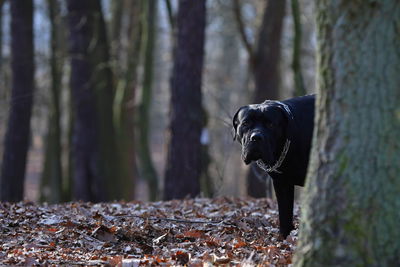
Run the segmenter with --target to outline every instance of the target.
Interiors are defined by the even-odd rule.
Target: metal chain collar
[[[271,167],[267,165],[261,160],[257,160],[256,162],[259,167],[265,171],[269,173],[275,172],[278,173],[282,173],[277,169],[280,167],[284,160],[289,150],[291,141],[287,138],[282,152],[277,162]],[[276,103],[282,106],[288,114],[291,120],[295,119],[288,105],[280,101],[273,101]]]
[[[282,152],[277,162],[271,167],[267,165],[261,160],[257,160],[256,162],[259,167],[265,171],[269,173],[275,172],[278,173],[282,173],[277,169],[280,167],[284,160],[288,152],[290,147],[290,143],[291,143],[289,139],[286,139],[286,141]]]
[[[291,141],[287,138],[286,141],[282,151],[278,160],[275,164],[271,167],[267,165],[260,159],[256,161],[257,164],[260,168],[268,173],[276,172],[277,173],[283,173],[278,170],[278,169],[282,164],[289,150]],[[285,110],[289,117],[289,119],[294,120],[294,117],[288,105],[280,101],[273,100],[268,100],[265,102],[271,102],[280,105]]]

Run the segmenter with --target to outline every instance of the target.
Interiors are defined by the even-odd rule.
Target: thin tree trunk
[[[244,46],[248,54],[250,64],[254,64],[254,46],[250,41],[248,35],[247,37],[244,21],[242,15],[242,8],[240,4],[240,0],[234,0],[233,3],[233,11],[236,21],[238,28],[238,30]]]
[[[146,180],[149,186],[150,200],[155,201],[158,195],[158,178],[153,164],[149,145],[150,131],[150,113],[151,107],[154,63],[155,38],[156,30],[157,2],[156,0],[152,0],[147,2],[146,27],[146,33],[144,49],[144,77],[142,89],[141,100],[139,111],[139,141],[138,146],[139,150],[140,166],[141,173]]]
[[[292,67],[294,78],[294,83],[295,87],[294,96],[301,96],[306,94],[302,72],[301,61],[301,55],[302,33],[301,16],[300,8],[298,0],[291,0],[292,13],[294,29],[293,49],[292,62]]]
[[[176,19],[176,18],[173,11],[172,5],[170,0],[164,0],[165,2],[166,7],[168,16],[168,20],[173,33],[175,31]]]
[[[1,81],[3,80],[3,43],[3,7],[5,0],[0,0],[0,79]],[[1,83],[0,86],[4,85],[3,84],[3,82],[2,82]],[[0,92],[0,96],[1,98],[1,94]]]
[[[83,2],[78,0],[68,0],[68,17],[70,32],[71,80],[72,97],[74,104],[73,150],[74,168],[74,198],[89,201],[101,201],[109,199],[118,199],[123,186],[119,171],[119,157],[117,150],[113,122],[113,87],[112,74],[109,61],[109,54],[105,26],[101,10],[101,2],[97,0],[88,0]]]
[[[260,103],[268,99],[279,99],[280,83],[279,64],[281,56],[281,39],[286,1],[272,0],[267,3],[258,35],[258,41],[255,50],[254,55],[250,57],[251,61],[250,63],[254,75],[255,87],[255,91],[253,97],[253,103]],[[251,196],[256,197],[272,196],[272,185],[271,180],[268,176],[265,181],[259,178],[255,171],[258,167],[252,166],[248,172],[247,183],[248,194]]]
[[[74,167],[73,152],[74,120],[74,107],[72,97],[72,90],[69,90],[67,98],[68,106],[68,111],[67,134],[67,149],[66,156],[67,164],[66,169],[65,188],[63,194],[63,201],[71,201],[73,197],[74,179]]]
[[[70,39],[71,77],[70,81],[71,85],[74,117],[72,144],[73,170],[73,198],[85,201],[100,201],[106,199],[106,187],[104,179],[99,168],[98,123],[96,113],[95,93],[91,81],[91,76],[94,70],[90,62],[88,53],[89,46],[93,33],[93,19],[90,14],[92,10],[93,1],[87,1],[83,4],[80,0],[68,0],[68,18],[70,33]]]
[[[122,176],[125,177],[124,182],[125,188],[122,195],[124,199],[134,199],[134,189],[137,173],[135,134],[135,94],[137,87],[138,80],[137,76],[141,47],[142,24],[141,21],[142,10],[141,1],[136,0],[128,2],[127,11],[127,15],[129,19],[127,32],[129,43],[127,54],[126,66],[123,70],[123,76],[119,82],[114,105],[116,119],[119,149],[121,156],[121,160],[122,164],[121,169]]]
[[[253,70],[255,79],[255,92],[253,98],[254,103],[259,103],[264,101],[267,99],[278,99],[279,97],[280,80],[279,69],[279,64],[281,56],[281,40],[286,1],[273,0],[268,2],[263,17],[262,23],[258,35],[258,40],[254,54]]]
[[[33,4],[32,0],[27,0],[23,1],[10,1],[11,7],[11,48],[12,60],[11,64],[12,72],[12,92],[11,105],[4,145],[4,150],[0,181],[0,199],[3,201],[21,201],[23,196],[26,162],[29,145],[30,131],[30,122],[32,110],[34,87],[34,68],[33,45]]]
[[[10,56],[6,56],[5,57],[3,48],[4,40],[5,32],[3,31],[4,27],[4,24],[6,16],[4,16],[4,10],[6,0],[0,0],[0,25],[2,30],[0,32],[0,88],[0,99],[3,101],[7,101],[7,99],[11,97],[11,72],[10,68],[6,67],[8,63],[10,60]],[[1,159],[3,155],[2,150],[4,147],[3,146],[0,151],[0,157]],[[4,129],[6,128],[5,125],[7,120],[5,118],[3,124]],[[5,108],[8,109],[8,107]]]
[[[165,176],[164,199],[183,198],[187,196],[196,197],[200,192],[199,178],[201,171],[201,150],[200,137],[202,126],[203,116],[201,88],[203,62],[204,54],[205,25],[206,11],[205,0],[180,0],[177,18],[177,38],[176,49],[174,55],[174,64],[171,82],[171,99],[170,122],[167,161]]]
[[[231,10],[227,10],[225,2],[217,3],[215,13],[220,14],[221,20],[220,29],[220,35],[221,43],[214,55],[219,55],[215,58],[217,66],[219,72],[206,74],[209,79],[214,81],[215,85],[211,90],[212,98],[208,106],[210,111],[213,111],[208,122],[210,133],[210,139],[214,141],[209,150],[211,158],[210,162],[217,171],[211,178],[216,178],[214,182],[221,180],[228,185],[227,191],[229,190],[234,195],[239,195],[243,184],[239,185],[235,180],[234,174],[241,168],[240,164],[234,164],[233,168],[231,167],[232,139],[231,135],[227,134],[227,129],[224,121],[224,117],[229,118],[231,110],[235,109],[239,98],[242,100],[247,90],[241,83],[242,79],[241,73],[240,55],[240,39],[237,33],[236,25],[232,24],[232,20],[234,20],[234,15]],[[217,191],[214,185],[213,194]]]
[[[49,120],[48,131],[46,141],[46,150],[44,166],[44,170],[42,175],[41,196],[41,201],[47,201],[51,203],[59,203],[62,199],[62,177],[61,154],[61,126],[60,122],[61,118],[60,105],[60,88],[62,88],[61,80],[62,70],[62,63],[60,57],[59,34],[60,12],[57,0],[48,0],[49,16],[51,27],[51,37],[50,65],[52,81],[51,82],[51,103]]]
[[[96,100],[96,107],[97,119],[99,123],[99,138],[98,143],[100,155],[100,160],[99,165],[107,186],[107,198],[110,200],[117,200],[122,199],[122,193],[130,189],[125,183],[127,177],[123,177],[120,172],[121,168],[121,159],[118,150],[118,146],[114,124],[113,107],[115,91],[115,84],[110,59],[110,50],[104,18],[101,5],[101,0],[89,0],[95,2],[92,8],[94,17],[94,29],[92,42],[95,39],[95,45],[90,53],[90,60],[94,70],[92,78]]]
[[[124,15],[124,0],[115,0],[111,2],[111,16],[112,14],[109,33],[110,38],[111,60],[113,68],[114,73],[118,78],[122,78],[122,69],[120,65],[120,60],[121,40],[121,33],[122,23]],[[137,2],[137,0],[133,0],[133,2]]]
[[[399,33],[400,17],[400,3],[396,0],[362,1],[336,1],[322,0],[317,2],[318,61],[317,115],[311,159],[303,201],[302,218],[299,247],[296,259],[296,266],[397,266],[400,261],[400,233],[398,226],[400,219],[400,181],[399,177],[400,169],[400,124],[399,117],[400,95],[400,37]]]

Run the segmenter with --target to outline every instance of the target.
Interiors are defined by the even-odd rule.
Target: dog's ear
[[[239,123],[238,116],[239,112],[247,106],[243,106],[239,108],[234,115],[232,121],[233,128],[232,129],[233,140],[234,142],[237,138],[237,128]]]

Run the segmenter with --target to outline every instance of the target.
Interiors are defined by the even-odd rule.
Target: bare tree
[[[27,0],[23,1],[10,1],[11,9],[11,46],[12,60],[11,64],[12,72],[12,93],[8,123],[4,143],[4,151],[1,171],[0,184],[0,199],[3,201],[21,201],[23,198],[23,190],[24,186],[26,162],[30,135],[30,121],[31,117],[34,88],[34,67],[33,44],[33,4],[32,0]]]
[[[294,83],[295,87],[294,94],[297,96],[306,95],[306,90],[302,73],[301,58],[302,31],[301,16],[300,5],[298,0],[291,0],[291,4],[293,21],[294,28],[293,47],[292,63],[292,67],[294,78]]]
[[[112,58],[113,62],[115,76],[117,79],[117,88],[114,101],[114,123],[115,124],[121,163],[121,175],[123,178],[122,196],[125,200],[134,198],[134,194],[135,184],[137,180],[137,171],[136,152],[137,144],[135,144],[136,134],[135,115],[137,114],[135,105],[136,93],[138,89],[138,74],[139,60],[142,48],[142,24],[143,1],[137,0],[125,1],[125,4],[119,3],[114,3],[112,27],[112,45],[114,53]],[[122,35],[126,35],[127,45],[122,46]],[[119,25],[125,30],[121,33],[117,25]],[[121,22],[126,20],[126,26]],[[122,5],[122,7],[117,6]]]
[[[50,49],[51,88],[50,89],[51,99],[48,131],[46,141],[46,149],[44,167],[42,176],[41,195],[41,200],[50,202],[51,203],[59,203],[62,199],[62,173],[61,156],[62,152],[61,145],[61,116],[60,97],[62,85],[61,79],[62,77],[62,65],[60,41],[61,41],[60,35],[63,33],[60,31],[61,17],[59,3],[57,0],[48,0],[49,18],[51,26]]]
[[[286,1],[276,0],[268,0],[263,14],[262,22],[259,28],[256,43],[252,44],[249,37],[247,36],[245,27],[241,12],[240,0],[234,0],[234,10],[239,32],[245,47],[248,53],[250,68],[254,78],[255,88],[252,99],[253,103],[260,103],[268,99],[274,100],[279,98],[280,81],[279,68],[279,64],[281,56],[281,40],[283,20],[285,12]],[[266,193],[271,191],[271,184],[268,179],[268,189],[265,183],[259,179],[254,171],[257,167],[254,165],[249,171],[247,180],[248,194],[254,197],[264,197]]]
[[[200,192],[199,178],[201,171],[201,150],[200,137],[203,121],[203,112],[201,98],[201,91],[202,73],[204,53],[205,23],[206,11],[205,0],[180,0],[176,26],[177,30],[176,48],[174,55],[174,64],[171,82],[171,101],[169,137],[167,163],[165,175],[164,198],[166,199],[183,198],[187,196],[197,196]]]
[[[110,49],[110,56],[112,63],[113,69],[115,74],[118,78],[122,78],[122,67],[120,64],[120,58],[122,50],[121,43],[121,36],[123,27],[123,21],[126,15],[126,12],[131,8],[124,5],[128,1],[121,0],[111,1],[111,22],[109,23]],[[137,5],[139,1],[138,0],[134,0],[130,1]]]
[[[4,78],[3,77],[3,30],[3,7],[5,0],[0,0],[0,79]]]
[[[67,4],[68,10],[68,21],[70,33],[69,39],[71,63],[71,86],[74,112],[73,139],[73,184],[73,190],[74,198],[89,201],[100,201],[120,198],[121,189],[124,186],[119,172],[119,155],[116,149],[117,147],[113,123],[113,100],[114,94],[112,74],[109,61],[109,52],[104,19],[103,19],[100,0],[88,0],[84,1],[74,0],[68,0]]]
[[[150,110],[152,101],[154,63],[155,41],[156,36],[157,8],[158,1],[153,0],[146,2],[146,8],[145,35],[144,39],[145,43],[143,51],[144,53],[144,73],[138,120],[139,139],[138,146],[139,150],[140,166],[141,173],[149,185],[150,200],[155,201],[158,195],[158,178],[151,156],[149,144],[150,142]]]

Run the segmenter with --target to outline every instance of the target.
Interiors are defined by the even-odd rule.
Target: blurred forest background
[[[258,177],[266,175],[255,167],[245,167],[240,158],[240,146],[232,141],[231,118],[238,107],[267,99],[282,99],[314,92],[315,60],[315,28],[313,16],[313,0],[94,0],[11,0],[0,0],[0,120],[1,200],[14,201],[22,200],[56,202],[75,200],[95,201],[128,200],[155,200],[202,196],[209,197],[225,195],[262,197],[269,194],[268,184],[260,183]]]

